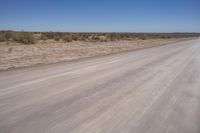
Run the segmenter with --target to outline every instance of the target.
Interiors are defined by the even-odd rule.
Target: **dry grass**
[[[159,39],[137,40],[123,40],[104,42],[105,37],[100,37],[101,41],[90,42],[86,41],[62,42],[58,42],[52,39],[51,39],[44,41],[40,41],[35,44],[25,45],[18,44],[14,43],[8,43],[11,45],[9,45],[5,42],[1,42],[0,45],[0,70],[7,70],[5,69],[20,67],[27,66],[44,63],[52,63],[62,61],[69,61],[87,57],[90,57],[115,53],[126,51],[134,50],[138,49],[151,47],[158,46],[168,43],[179,41],[187,39],[186,38],[174,39]],[[95,39],[99,40],[99,38]],[[71,35],[70,38],[71,40]]]
[[[200,33],[78,33],[58,32],[24,32],[4,31],[0,31],[0,42],[15,42],[23,44],[33,44],[38,42],[39,41],[44,40],[42,41],[50,40],[54,40],[58,42],[62,41],[65,42],[79,41],[96,42],[119,41],[117,40],[139,40],[158,39],[180,38],[195,37],[200,37]]]

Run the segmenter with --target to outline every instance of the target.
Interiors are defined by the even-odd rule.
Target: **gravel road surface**
[[[200,133],[200,40],[196,39],[141,50],[81,60],[74,62],[65,62],[18,69],[14,70],[0,72],[0,133]]]

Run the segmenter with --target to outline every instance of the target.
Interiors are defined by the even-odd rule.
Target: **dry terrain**
[[[64,62],[23,68],[0,72],[0,133],[200,133],[200,39],[181,41],[167,45],[134,51],[86,59],[75,62]],[[38,57],[40,54],[48,55],[49,51],[49,58],[55,55],[60,55],[64,58],[71,59],[71,55],[66,57],[61,54],[57,54],[53,49],[45,45],[32,46],[30,49],[26,46],[15,46],[14,51],[19,47],[19,51],[23,51],[22,47],[31,51],[21,53],[22,57],[18,56],[19,52],[14,52],[18,58],[27,61],[35,61],[28,56],[22,55],[25,53],[35,54],[34,50],[38,51]],[[105,43],[105,46],[97,44],[94,47],[93,44],[87,44],[87,53],[93,54],[94,49],[98,48],[102,50],[107,49],[111,50],[114,46]],[[68,49],[68,45],[63,44],[60,49],[57,45],[50,46],[59,50]],[[128,42],[123,44],[129,49],[138,46]],[[73,48],[81,51],[80,48],[84,48],[85,44],[76,44]],[[14,60],[10,53],[10,63]],[[40,48],[45,50],[48,53],[44,54]],[[37,55],[34,55],[36,62],[41,62],[36,60]],[[88,52],[91,45],[92,52]],[[21,61],[16,60],[16,64]],[[48,57],[43,59],[47,61]],[[115,45],[120,46],[121,43]],[[149,44],[149,42],[143,45]]]
[[[28,66],[34,65],[37,64],[42,64],[53,63],[63,61],[69,61],[87,57],[91,57],[99,55],[105,55],[113,53],[118,53],[118,52],[134,50],[143,48],[147,48],[167,44],[174,42],[186,40],[191,38],[182,38],[176,39],[178,38],[174,39],[158,39],[138,40],[134,40],[130,41],[126,40],[122,40],[105,42],[86,42],[82,41],[64,42],[59,42],[52,40],[44,41],[40,41],[35,44],[28,44],[30,45],[25,44],[2,42],[0,44],[0,70],[5,70],[13,68]]]

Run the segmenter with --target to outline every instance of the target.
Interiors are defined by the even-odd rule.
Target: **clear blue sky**
[[[0,0],[0,30],[14,30],[37,31],[54,31],[93,32],[200,32],[200,0]]]

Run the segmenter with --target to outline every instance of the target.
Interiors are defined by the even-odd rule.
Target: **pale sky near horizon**
[[[45,31],[55,31],[78,32],[200,32],[200,0],[0,0],[0,30],[4,30]]]

